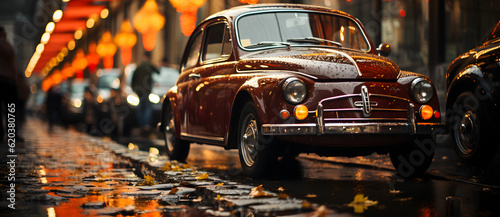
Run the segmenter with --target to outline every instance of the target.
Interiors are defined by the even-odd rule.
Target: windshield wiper
[[[244,48],[250,48],[264,46],[281,45],[286,45],[288,49],[290,48],[291,44],[287,42],[275,41],[263,41],[259,42],[259,43],[247,46]]]
[[[322,38],[314,37],[304,37],[306,38],[301,38],[289,39],[286,41],[291,42],[301,42],[318,43],[323,43],[327,42],[331,44],[335,45],[339,47],[342,47],[342,44],[338,42]]]

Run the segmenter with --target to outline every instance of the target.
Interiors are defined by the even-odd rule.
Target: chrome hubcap
[[[258,140],[259,135],[258,134],[258,130],[257,123],[253,115],[249,114],[245,119],[244,124],[245,122],[245,126],[240,133],[241,137],[240,142],[241,140],[241,154],[244,162],[246,166],[250,167],[254,165],[257,154]]]
[[[478,142],[479,127],[477,118],[475,114],[471,111],[467,111],[463,116],[458,126],[455,126],[455,133],[456,143],[458,148],[462,154],[466,155],[471,153]]]

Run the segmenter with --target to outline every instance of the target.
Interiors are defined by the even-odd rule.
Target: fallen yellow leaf
[[[220,187],[224,185],[224,183],[219,183],[215,186],[219,186]]]
[[[259,186],[252,188],[250,194],[248,195],[255,197],[267,197],[272,196],[272,195],[265,192],[264,193],[264,189],[262,185],[259,185]]]
[[[284,193],[279,193],[278,198],[279,199],[288,199],[290,196]]]
[[[370,200],[362,194],[356,194],[353,201],[346,206],[354,207],[354,212],[357,213],[364,213],[364,209],[365,210],[370,206],[372,206],[378,204],[378,201],[374,201]]]
[[[179,191],[179,189],[175,187],[173,187],[169,193],[166,195],[172,195]]]
[[[317,210],[316,210],[312,216],[313,217],[324,217],[331,213],[331,209],[330,211],[325,205],[320,206]]]
[[[171,165],[172,171],[177,172],[181,171],[182,169],[177,165],[173,165],[172,167]]]
[[[205,173],[203,174],[199,175],[201,176],[196,177],[197,180],[204,180],[209,178],[209,175]]]
[[[173,165],[169,162],[166,162],[160,169],[163,171],[170,171],[172,170],[171,166]]]
[[[393,194],[399,194],[400,192],[400,190],[390,190],[390,193]]]
[[[154,177],[147,175],[145,175],[144,178],[145,180],[142,182],[138,184],[141,185],[148,185],[150,186],[155,184],[155,180]]]
[[[312,204],[305,200],[304,200],[301,205],[302,208],[305,209],[311,209],[312,208]]]
[[[104,182],[106,180],[107,176],[106,175],[102,175],[102,174],[98,172],[97,174],[97,178],[96,176],[98,182]]]

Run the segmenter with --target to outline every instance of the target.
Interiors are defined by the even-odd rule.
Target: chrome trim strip
[[[360,112],[364,110],[361,108],[341,108],[339,109],[324,109],[324,112]],[[382,111],[399,112],[408,112],[408,109],[396,109],[376,108],[372,108],[372,111]],[[309,111],[309,114],[314,114],[317,112],[315,111]]]
[[[392,121],[392,122],[399,121],[408,121],[408,119],[404,118],[324,118],[325,121],[332,121],[345,122],[350,121],[348,122],[355,121]]]
[[[257,73],[276,72],[292,73],[305,77],[309,78],[310,79],[317,80],[319,79],[315,76],[312,76],[312,75],[300,72],[287,70],[273,69],[252,69],[238,70],[236,67],[236,70],[237,74],[252,73]]]
[[[408,119],[410,123],[411,124],[409,125],[413,127],[413,131],[416,132],[416,127],[415,114],[414,110],[415,111],[413,103],[409,103]]]
[[[316,117],[317,115],[317,121],[318,129],[317,131],[318,135],[324,134],[325,132],[324,116],[323,112],[323,105],[320,103],[317,108],[317,112]]]
[[[182,139],[186,139],[186,138],[191,140],[192,139],[202,141],[206,141],[220,143],[224,142],[224,138],[222,137],[203,136],[199,135],[195,135],[187,133],[181,133],[181,137]]]
[[[361,88],[361,95],[363,107],[363,116],[365,117],[369,117],[371,114],[371,105],[369,97],[370,95],[366,86],[363,85]]]

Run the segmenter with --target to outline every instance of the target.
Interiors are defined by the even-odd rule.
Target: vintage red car
[[[295,156],[299,153],[315,153],[321,156],[358,156],[374,153],[390,153],[392,161],[399,173],[405,176],[420,174],[427,170],[433,158],[434,148],[431,138],[433,129],[440,127],[440,108],[434,87],[428,78],[420,74],[400,70],[396,63],[380,55],[390,52],[390,45],[383,44],[377,50],[368,37],[362,24],[354,17],[344,12],[316,6],[281,4],[262,4],[237,7],[214,14],[199,24],[190,37],[182,59],[180,73],[176,86],[169,90],[165,97],[159,130],[164,132],[168,157],[182,161],[186,160],[191,142],[222,146],[226,149],[238,149],[243,172],[252,177],[265,176],[279,156]]]

